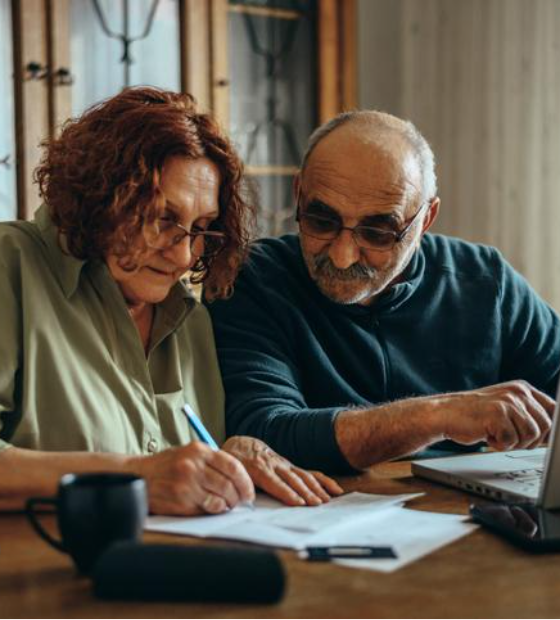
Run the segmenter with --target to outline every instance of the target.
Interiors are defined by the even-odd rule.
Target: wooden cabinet
[[[7,0],[0,0],[0,137],[0,219],[12,219],[17,217],[17,203],[16,198],[17,190],[16,173],[15,100],[14,81],[12,77],[13,57],[12,22],[11,3]]]
[[[211,92],[212,109],[228,129],[246,165],[247,178],[259,205],[259,227],[262,234],[280,234],[294,229],[293,180],[306,147],[307,138],[316,126],[340,111],[355,106],[354,9],[354,1],[314,0],[259,2],[236,0],[221,0],[213,3]]]
[[[308,136],[315,126],[340,111],[355,106],[355,55],[354,24],[355,0],[95,0],[1,0],[0,30],[12,35],[8,45],[2,36],[2,54],[11,54],[7,64],[13,63],[13,80],[0,72],[0,86],[13,104],[12,120],[15,174],[13,197],[19,217],[30,217],[40,202],[31,174],[40,159],[39,142],[57,131],[60,122],[128,85],[147,84],[191,92],[203,108],[214,113],[232,137],[247,165],[248,176],[260,195],[262,232],[276,234],[290,228],[292,211],[290,187]],[[4,144],[0,141],[0,175],[2,166]],[[0,215],[3,219],[11,214],[3,210]]]
[[[146,83],[177,90],[181,87],[180,1],[174,0],[12,0],[13,19],[14,79],[18,152],[18,200],[20,217],[30,217],[39,204],[37,190],[32,181],[32,173],[40,158],[39,141],[55,133],[60,124],[69,117],[79,115],[90,105],[117,92],[127,85]]]

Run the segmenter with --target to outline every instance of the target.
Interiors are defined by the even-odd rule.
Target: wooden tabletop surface
[[[37,617],[92,618],[161,617],[247,618],[306,617],[560,617],[560,555],[530,555],[480,529],[473,533],[394,573],[386,574],[298,560],[292,552],[281,552],[288,579],[287,591],[282,602],[272,605],[109,602],[98,600],[92,594],[90,580],[77,576],[68,558],[48,546],[35,535],[22,514],[2,514],[0,518],[0,617],[29,618]],[[340,480],[346,490],[389,494],[425,491],[426,495],[407,504],[414,509],[466,514],[472,496],[411,477],[409,463],[399,462],[377,467],[357,478]],[[145,541],[184,544],[193,544],[193,539],[148,534]],[[54,517],[46,516],[47,524],[54,525]]]

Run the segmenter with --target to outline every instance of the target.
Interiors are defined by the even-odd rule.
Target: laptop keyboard
[[[530,462],[535,464],[544,465],[545,455],[543,452],[539,452],[536,454],[527,454],[527,451],[523,451],[523,455],[519,455],[514,452],[510,453],[504,453],[505,457],[516,460],[521,459],[525,462]]]
[[[495,473],[494,476],[496,479],[516,482],[521,483],[525,486],[530,488],[539,486],[543,475],[543,468],[531,468],[527,469],[524,469],[507,472],[503,472]]]

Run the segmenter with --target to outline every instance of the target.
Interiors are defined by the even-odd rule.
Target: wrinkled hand
[[[471,444],[485,440],[493,449],[502,450],[533,448],[546,442],[551,428],[551,420],[555,407],[554,400],[525,381],[520,380],[495,385],[476,390],[446,395],[439,399],[444,418],[443,424],[445,437],[464,444]]]
[[[263,442],[255,438],[243,436],[234,436],[225,442],[222,449],[239,459],[247,471],[255,486],[288,505],[294,506],[317,505],[328,502],[331,496],[343,493],[342,488],[331,478],[319,472],[313,471],[307,471],[293,465],[286,459],[275,452]]]
[[[240,503],[254,500],[254,486],[248,474],[241,463],[235,458],[223,451],[214,451],[205,444],[198,442],[193,442],[184,446],[169,449],[151,456],[132,457],[129,468],[130,471],[145,478],[147,484],[150,512],[156,514],[179,515],[214,514],[224,512]]]

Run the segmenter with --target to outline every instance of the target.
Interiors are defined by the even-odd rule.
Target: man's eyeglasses
[[[218,255],[223,249],[228,239],[226,234],[218,231],[198,230],[189,231],[183,226],[172,219],[163,217],[158,219],[152,224],[147,227],[145,231],[145,237],[148,247],[158,250],[166,250],[183,241],[186,237],[190,237],[190,246],[192,255],[198,258],[205,257],[212,257]]]
[[[298,204],[296,220],[299,224],[301,233],[312,238],[320,240],[335,240],[343,229],[351,231],[353,240],[359,248],[366,251],[385,252],[392,250],[396,244],[401,242],[408,232],[416,219],[423,210],[423,204],[413,217],[407,221],[405,227],[399,232],[361,225],[350,227],[343,226],[342,221],[338,218],[302,212]]]

